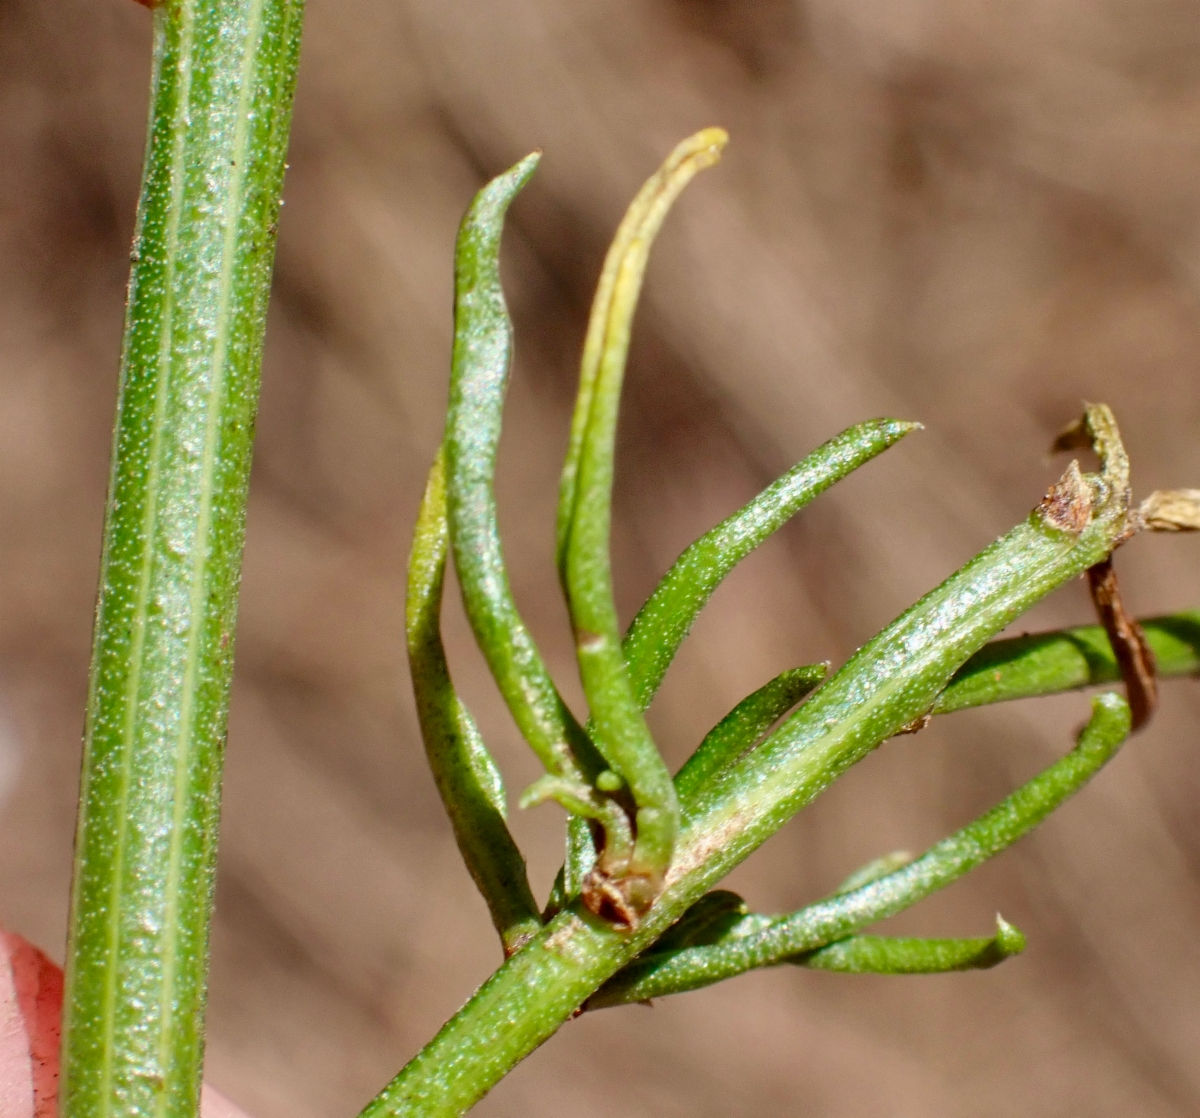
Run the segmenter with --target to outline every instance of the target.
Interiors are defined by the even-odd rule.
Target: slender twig
[[[1106,634],[1125,685],[1132,712],[1134,731],[1140,730],[1148,723],[1157,705],[1157,669],[1152,651],[1139,624],[1126,611],[1111,556],[1087,571],[1087,581],[1095,609]]]
[[[61,1113],[67,1118],[194,1116],[200,1089],[208,942],[222,767],[248,479],[266,309],[303,13],[302,0],[170,0],[154,10],[154,64],[146,164],[135,238],[90,684],[71,911],[63,1037]]]

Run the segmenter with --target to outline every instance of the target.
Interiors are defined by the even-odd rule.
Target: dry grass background
[[[481,181],[537,146],[547,159],[513,213],[506,264],[519,341],[500,489],[516,590],[562,681],[574,676],[551,565],[552,507],[587,304],[608,237],[637,185],[681,135],[715,122],[734,134],[725,162],[691,187],[660,241],[639,320],[623,423],[615,544],[621,604],[628,616],[680,547],[841,426],[882,413],[923,420],[929,427],[821,499],[741,570],[709,606],[651,714],[674,761],[738,698],[786,665],[841,658],[1030,508],[1057,472],[1044,448],[1085,397],[1111,402],[1123,423],[1139,488],[1199,483],[1200,7],[1188,0],[475,0],[311,0],[280,244],[250,516],[213,958],[209,1076],[262,1118],[350,1116],[417,1048],[498,961],[486,915],[458,861],[419,748],[402,655],[402,570],[423,472],[439,435],[450,332],[451,247],[458,216]],[[1200,1114],[1200,838],[1195,685],[1169,684],[1160,717],[1089,790],[1020,848],[894,925],[931,934],[981,934],[998,908],[1031,936],[1027,955],[987,974],[917,979],[851,978],[777,970],[659,1004],[573,1021],[480,1105],[480,1115],[1180,1116]],[[143,134],[149,16],[129,0],[0,0],[0,920],[61,956],[82,711],[125,277]],[[765,911],[798,905],[878,853],[933,841],[1065,749],[1086,708],[1079,696],[950,718],[884,747],[740,869],[733,883]],[[1140,613],[1197,604],[1197,540],[1138,540],[1120,559],[1127,595]],[[516,789],[534,773],[452,607],[448,641],[461,682]],[[557,865],[560,819],[549,807],[515,820],[541,890]],[[1029,626],[1086,621],[1089,609],[1078,585],[1041,607]]]

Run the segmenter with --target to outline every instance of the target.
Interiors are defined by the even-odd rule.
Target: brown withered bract
[[[585,879],[581,892],[585,906],[595,915],[607,920],[620,928],[631,930],[635,928],[661,888],[661,883],[657,884],[646,877],[638,875],[629,875],[618,878],[612,877],[597,866]]]
[[[1088,525],[1092,512],[1092,492],[1079,467],[1078,461],[1073,459],[1061,479],[1050,488],[1037,509],[1051,527],[1078,535]]]

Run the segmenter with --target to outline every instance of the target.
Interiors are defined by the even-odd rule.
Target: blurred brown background
[[[623,422],[615,544],[621,606],[628,617],[679,549],[822,440],[856,420],[891,413],[928,426],[816,503],[732,577],[704,614],[651,715],[673,762],[736,700],[783,667],[847,653],[1029,509],[1061,468],[1044,450],[1085,397],[1115,406],[1133,456],[1137,489],[1199,483],[1200,7],[1190,0],[628,0],[311,0],[279,252],[252,494],[213,957],[209,1078],[262,1118],[353,1115],[491,970],[499,956],[485,912],[460,865],[418,745],[402,647],[402,571],[423,473],[439,436],[450,334],[451,251],[457,219],[480,182],[538,146],[544,165],[514,209],[505,254],[519,343],[500,487],[516,592],[569,694],[578,695],[551,563],[552,511],[586,310],[608,237],[636,188],[680,136],[717,122],[734,135],[724,163],[691,187],[660,239],[638,323]],[[1081,797],[1016,850],[892,926],[928,934],[984,934],[997,908],[1030,935],[1027,955],[989,973],[919,979],[851,978],[775,970],[645,1008],[608,1011],[570,1023],[479,1106],[480,1115],[1179,1116],[1200,1114],[1200,848],[1197,691],[1185,682],[1167,685],[1161,716]],[[126,272],[144,130],[149,15],[130,0],[0,0],[0,919],[61,959],[83,700]],[[1067,747],[1086,703],[1071,697],[954,717],[887,745],[772,841],[731,879],[760,910],[782,910],[821,893],[862,862],[897,847],[919,849],[979,811]],[[1143,614],[1200,603],[1200,540],[1141,539],[1119,557],[1128,599]],[[536,771],[488,682],[453,601],[446,621],[454,668],[516,792]],[[558,864],[561,818],[551,806],[514,819],[541,892]],[[1077,585],[1040,607],[1028,627],[1087,621],[1089,606]]]

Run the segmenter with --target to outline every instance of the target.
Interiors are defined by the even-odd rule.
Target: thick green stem
[[[66,1118],[194,1116],[200,1088],[209,927],[221,779],[248,480],[265,318],[303,13],[303,0],[169,0],[155,10],[151,116],[131,278],[86,727],[64,1011],[62,1113]]]

